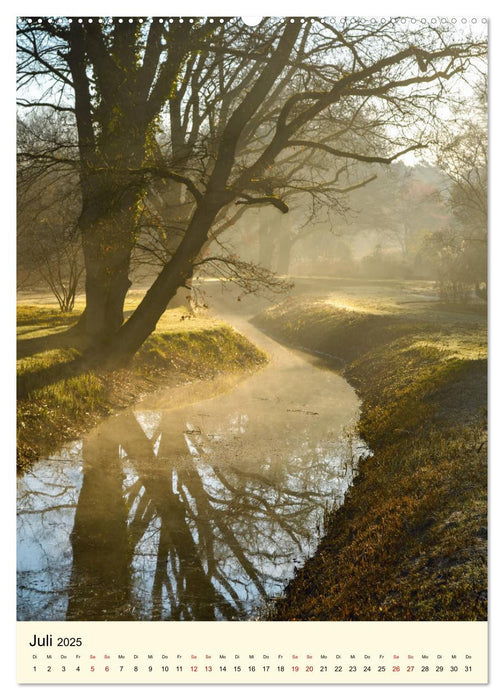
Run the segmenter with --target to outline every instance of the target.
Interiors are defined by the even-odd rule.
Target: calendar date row
[[[89,665],[85,664],[72,665],[62,664],[39,664],[32,666],[32,671],[42,673],[75,672],[88,671],[92,673],[108,672],[123,673],[153,673],[157,672],[168,673],[240,673],[244,672],[253,673],[367,673],[375,672],[382,673],[446,673],[472,673],[472,665],[413,665],[355,665],[314,665],[310,664],[302,665],[213,665],[194,665],[186,666],[180,665],[170,666],[165,664],[161,665],[147,665],[111,664],[103,665],[93,664]]]

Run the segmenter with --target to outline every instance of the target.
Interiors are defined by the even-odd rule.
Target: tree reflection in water
[[[277,423],[264,414],[259,422],[235,410],[213,419],[213,412],[196,414],[188,423],[186,410],[136,414],[129,412],[108,420],[91,433],[83,442],[81,485],[76,484],[68,497],[68,470],[53,468],[39,471],[38,482],[47,478],[42,499],[29,478],[20,492],[19,513],[22,542],[48,540],[44,527],[50,510],[62,552],[67,551],[61,562],[48,555],[38,569],[20,573],[20,619],[118,620],[137,619],[213,620],[250,618],[261,605],[280,593],[299,565],[315,550],[326,508],[342,497],[352,478],[353,465],[362,449],[353,434],[343,436],[339,426],[334,431],[313,412],[293,409],[284,416],[281,435]],[[61,571],[57,584],[48,574],[55,565]],[[61,545],[65,537],[71,541],[71,551]],[[65,613],[61,597],[68,601]],[[67,510],[74,511],[73,523]]]

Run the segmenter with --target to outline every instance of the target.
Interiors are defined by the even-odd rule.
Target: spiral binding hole
[[[127,23],[132,24],[137,21],[140,24],[153,22],[157,19],[151,18],[115,18],[111,17],[103,18],[81,18],[77,17],[37,18],[27,17],[25,21],[29,24],[41,24],[45,21],[51,24],[61,25],[67,22],[70,24],[74,22],[81,24],[87,23],[91,24],[95,21],[101,24],[106,24],[116,20],[119,24]],[[435,17],[427,18],[423,17],[415,18],[416,17],[407,18],[403,17],[401,20],[402,24],[409,22],[412,24],[420,23],[424,25],[428,25],[435,26],[439,24],[456,24],[459,22],[464,25],[481,23],[482,24],[488,24],[488,18],[464,17]],[[181,24],[188,21],[191,25],[195,22],[195,18],[175,18],[160,17],[156,20],[160,23],[167,22],[172,23],[177,22]],[[251,27],[256,26],[262,21],[263,17],[254,17],[242,16],[241,19],[244,24]],[[209,23],[214,24],[224,24],[226,20],[223,18],[208,18]],[[308,18],[292,17],[287,20],[291,23],[298,21],[303,25]],[[369,19],[374,25],[378,22],[384,23],[386,18],[378,18],[374,17]]]

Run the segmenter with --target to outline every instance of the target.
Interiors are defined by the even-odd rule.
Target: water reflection
[[[303,362],[282,370],[264,371],[226,395],[214,397],[182,409],[128,412],[107,420],[72,449],[40,463],[19,484],[18,523],[19,619],[118,620],[140,619],[205,620],[250,618],[262,604],[280,593],[299,565],[316,549],[326,508],[344,497],[357,458],[364,449],[351,430],[358,405],[354,394],[341,378]]]

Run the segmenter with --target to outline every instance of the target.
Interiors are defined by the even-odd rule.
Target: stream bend
[[[230,620],[255,618],[269,601],[280,595],[298,567],[317,550],[326,511],[341,503],[352,479],[359,457],[367,451],[355,432],[359,406],[355,392],[340,375],[315,365],[309,356],[283,347],[240,319],[232,318],[231,324],[269,354],[270,364],[240,382],[236,376],[153,394],[132,409],[104,421],[82,439],[37,464],[18,481],[18,620]]]

